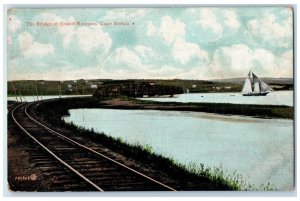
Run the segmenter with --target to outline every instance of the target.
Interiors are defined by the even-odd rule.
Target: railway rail
[[[28,109],[35,102],[31,103],[15,104],[10,113],[15,124],[35,143],[39,146],[48,157],[44,158],[40,156],[42,153],[36,153],[36,159],[41,164],[50,163],[46,161],[52,160],[64,167],[60,172],[62,186],[73,186],[76,191],[88,189],[90,191],[176,191],[175,189],[134,169],[123,164],[106,155],[104,151],[95,150],[80,143],[48,127],[29,114]],[[50,170],[56,167],[50,166],[45,167]],[[72,191],[72,187],[68,190]]]

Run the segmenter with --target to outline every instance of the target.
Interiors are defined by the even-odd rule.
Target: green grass
[[[262,105],[240,104],[218,103],[190,103],[168,102],[161,102],[145,100],[131,100],[140,105],[168,106],[182,106],[177,110],[205,112],[221,114],[238,115],[243,115],[256,117],[263,118],[281,118],[294,119],[294,108],[289,106],[279,105]]]

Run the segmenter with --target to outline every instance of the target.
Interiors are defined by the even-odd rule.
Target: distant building
[[[93,84],[89,86],[91,87],[89,88],[96,89],[97,87],[97,85]]]
[[[193,83],[192,88],[196,88],[197,86],[198,85],[194,84]]]
[[[225,86],[224,89],[228,89],[227,90],[231,89],[231,86]]]
[[[72,88],[72,84],[71,86],[69,83],[68,88]]]
[[[222,88],[220,87],[213,87],[213,89],[220,90]]]

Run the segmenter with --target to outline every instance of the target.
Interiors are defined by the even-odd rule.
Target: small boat
[[[271,92],[272,88],[270,87],[264,82],[256,76],[253,72],[249,71],[248,76],[245,80],[245,82],[242,91],[242,95],[245,96],[266,96],[267,94]]]

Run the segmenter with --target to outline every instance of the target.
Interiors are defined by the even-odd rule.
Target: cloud
[[[145,16],[150,10],[148,9],[140,9],[142,8],[136,9],[121,8],[119,9],[112,9],[106,12],[104,16],[100,19],[103,20],[123,20],[127,21],[128,20],[136,20]]]
[[[149,35],[149,37],[154,35],[156,33],[156,29],[152,22],[153,21],[149,21],[147,25],[147,33],[146,33],[148,37]]]
[[[250,20],[247,24],[248,30],[250,34],[254,37],[259,39],[264,43],[266,43],[273,46],[285,47],[286,48],[288,47],[288,43],[292,41],[293,34],[292,13],[284,20],[279,19],[272,13],[266,13],[263,18],[259,19]]]
[[[265,49],[260,48],[256,48],[252,49],[247,46],[243,44],[237,44],[227,47],[221,47],[216,50],[214,54],[211,62],[209,66],[210,72],[212,77],[230,78],[231,77],[241,77],[245,74],[250,70],[261,72],[259,76],[263,76],[272,77],[270,76],[281,77],[283,76],[288,77],[293,77],[292,73],[293,69],[293,60],[290,52],[279,56],[275,55],[270,51]]]
[[[142,58],[152,58],[154,55],[155,54],[152,48],[151,47],[147,47],[142,45],[138,45],[134,47],[134,51]]]
[[[99,27],[94,28],[94,27],[89,28],[87,27],[81,27],[77,29],[76,29],[74,34],[79,45],[82,50],[86,53],[88,53],[94,49],[96,49],[99,47],[103,47],[106,54],[107,53],[108,53],[111,47],[112,43],[112,41],[108,33],[103,32]]]
[[[111,53],[107,59],[106,59],[100,64],[102,69],[104,69],[109,72],[116,71],[125,73],[125,72],[129,73],[134,71],[138,71],[142,70],[143,66],[142,66],[140,57],[132,50],[129,49],[125,47],[121,47],[116,49]]]
[[[290,50],[277,57],[279,61],[278,62],[279,67],[277,72],[274,73],[276,77],[293,77],[293,50]]]
[[[112,52],[110,56],[103,62],[99,63],[99,70],[101,76],[108,78],[121,79],[142,78],[146,79],[159,78],[175,78],[178,73],[182,73],[184,70],[179,69],[163,64],[157,68],[157,66],[149,62],[153,58],[155,54],[151,48],[142,45],[138,45],[131,49],[124,47],[118,48]]]
[[[67,49],[70,43],[76,41],[79,46],[79,47],[83,52],[87,54],[94,50],[95,50],[99,48],[103,48],[105,53],[108,53],[112,45],[112,41],[108,33],[104,32],[101,28],[100,26],[94,26],[86,27],[82,26],[77,28],[78,27],[72,26],[58,26],[56,29],[58,33],[60,33],[63,37],[63,46]],[[71,17],[63,18],[54,14],[48,13],[41,13],[38,18],[48,22],[62,22],[71,23],[76,21],[75,17]]]
[[[225,22],[224,20],[225,25],[232,29],[238,29],[240,27],[240,23],[237,17],[236,12],[235,12],[232,10],[225,10],[224,12]]]
[[[19,29],[20,31],[21,26],[21,22],[17,17],[13,15],[9,15],[8,18],[8,30],[13,33],[16,33]]]
[[[223,29],[222,25],[218,22],[217,18],[212,8],[205,8],[200,10],[201,16],[199,21],[199,25],[205,29],[211,29],[214,33],[218,35],[222,34],[223,30]]]
[[[30,33],[26,32],[24,32],[20,34],[18,40],[19,38],[19,43],[20,49],[22,53],[25,57],[29,57],[36,56],[42,57],[50,54],[54,54],[54,46],[53,48],[52,44],[44,44],[34,41]]]
[[[168,16],[164,16],[162,19],[161,25],[160,28],[160,33],[163,38],[169,44],[173,42],[174,42],[177,37],[184,37],[185,33],[185,24],[179,20],[177,19],[176,21],[172,19],[172,18]]]
[[[174,46],[172,50],[174,60],[178,61],[182,64],[185,64],[193,58],[195,58],[206,61],[208,60],[208,54],[205,50],[199,49],[201,48],[197,45],[193,43],[190,43],[181,38],[177,38],[175,41]]]

